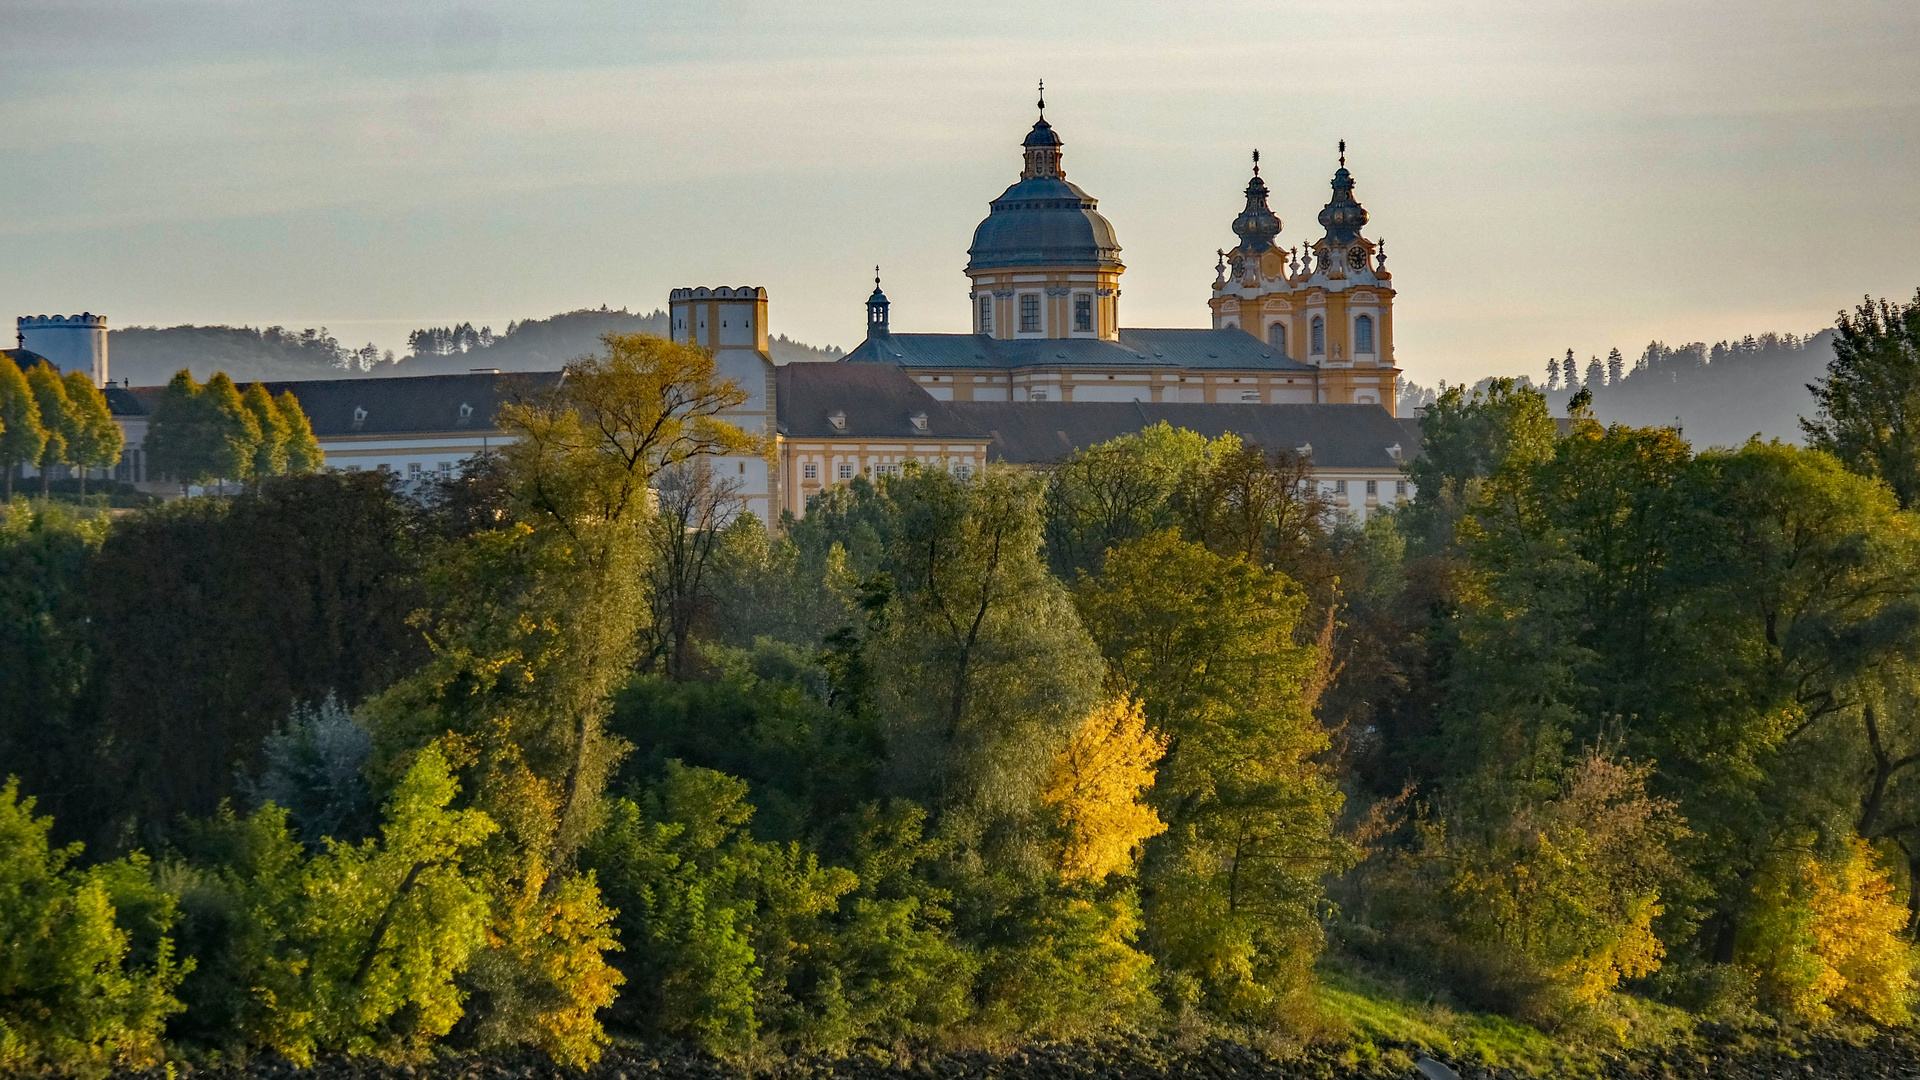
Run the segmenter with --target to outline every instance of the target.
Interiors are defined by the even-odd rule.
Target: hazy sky
[[[1260,147],[1288,247],[1313,235],[1340,137],[1398,286],[1397,357],[1418,382],[1539,371],[1550,354],[1814,328],[1865,293],[1910,297],[1920,277],[1920,4],[1913,0],[1318,3],[1076,2],[585,2],[0,0],[0,313],[105,312],[115,325],[208,322],[329,326],[344,340],[400,347],[410,327],[464,320],[494,325],[600,303],[652,311],[675,285],[757,284],[770,288],[772,329],[811,343],[856,344],[873,264],[882,264],[896,330],[956,331],[967,327],[965,250],[988,201],[1015,179],[1041,76],[1070,177],[1100,200],[1124,247],[1123,324],[1203,326],[1216,248],[1230,245],[1250,148]]]

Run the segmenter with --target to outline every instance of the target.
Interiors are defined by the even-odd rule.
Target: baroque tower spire
[[[1256,148],[1253,152],[1253,174],[1245,190],[1246,206],[1233,223],[1232,230],[1240,239],[1240,249],[1243,255],[1257,255],[1270,249],[1282,228],[1282,222],[1270,209],[1268,203],[1268,189],[1260,175],[1259,152]]]

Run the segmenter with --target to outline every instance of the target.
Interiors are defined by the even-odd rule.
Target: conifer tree
[[[21,464],[39,459],[48,438],[34,393],[24,373],[11,361],[0,362],[0,469],[4,470],[4,490],[6,499],[11,501],[15,474]]]
[[[1606,372],[1599,357],[1595,356],[1590,358],[1586,373],[1586,384],[1588,388],[1606,385]]]
[[[1619,349],[1615,347],[1610,350],[1606,361],[1607,379],[1609,385],[1617,384],[1622,380],[1624,372],[1624,359]]]

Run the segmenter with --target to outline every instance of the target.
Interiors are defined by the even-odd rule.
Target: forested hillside
[[[1676,347],[1651,341],[1633,361],[1626,360],[1618,349],[1577,360],[1572,350],[1548,361],[1546,377],[1521,380],[1542,391],[1557,415],[1565,416],[1568,400],[1581,389],[1590,390],[1592,414],[1603,423],[1680,427],[1688,440],[1698,446],[1737,446],[1753,435],[1799,443],[1802,438],[1800,420],[1811,407],[1806,387],[1820,376],[1833,355],[1831,330],[1805,336],[1770,333],[1708,345],[1700,341]],[[1402,386],[1402,414],[1433,401],[1436,391],[1415,385]],[[1490,380],[1482,380],[1475,388],[1484,390]]]
[[[1524,383],[1448,389],[1426,409],[1413,503],[1359,523],[1331,512],[1301,457],[1160,426],[1092,447],[1045,471],[921,467],[835,486],[774,530],[746,516],[702,459],[763,449],[759,436],[714,420],[738,400],[700,351],[629,335],[501,417],[515,439],[459,476],[404,492],[382,473],[262,476],[242,490],[118,516],[16,499],[0,522],[0,760],[14,777],[0,794],[0,1068],[27,1071],[358,1053],[425,1068],[453,1049],[589,1065],[610,1047],[690,1047],[763,1075],[781,1060],[919,1063],[934,1055],[1108,1037],[1145,1045],[1254,1048],[1206,1060],[1302,1059],[1301,1075],[1412,1076],[1415,1052],[1511,1077],[1690,1076],[1733,1046],[1786,1058],[1808,1043],[1912,1047],[1920,902],[1920,428],[1920,297],[1850,315],[1838,329],[1807,441],[1701,450],[1669,428],[1600,424],[1581,395],[1564,422]]]
[[[404,356],[369,344],[358,349],[343,346],[323,327],[300,330],[219,326],[133,327],[109,332],[109,354],[113,378],[137,385],[162,385],[183,367],[202,380],[221,370],[238,382],[463,373],[479,367],[505,371],[550,371],[600,350],[600,336],[609,333],[667,334],[665,311],[638,314],[604,307],[509,323],[504,333],[466,323],[413,330]],[[844,351],[832,346],[817,348],[776,335],[769,344],[774,363],[837,359]]]

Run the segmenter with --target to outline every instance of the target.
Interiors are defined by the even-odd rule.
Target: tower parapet
[[[20,347],[43,357],[63,372],[86,371],[97,386],[105,386],[110,378],[108,359],[108,330],[106,316],[84,312],[77,315],[47,315],[19,316],[16,320],[16,337]]]
[[[669,298],[669,336],[673,342],[699,346],[712,352],[719,376],[733,381],[747,397],[742,403],[720,414],[720,418],[772,440],[776,433],[775,368],[771,359],[767,327],[768,291],[760,286],[710,287],[672,288]],[[766,459],[755,457],[719,457],[710,463],[711,474],[750,512],[769,525],[778,520],[778,476],[769,470]]]

